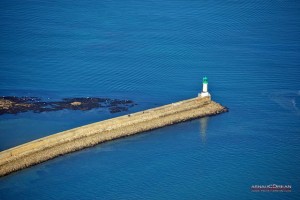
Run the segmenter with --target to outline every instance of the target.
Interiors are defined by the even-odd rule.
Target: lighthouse
[[[203,77],[203,87],[202,92],[198,94],[198,97],[210,97],[211,96],[209,92],[208,91],[208,81],[207,77]]]

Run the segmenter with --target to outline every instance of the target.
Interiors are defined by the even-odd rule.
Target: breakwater
[[[0,152],[0,176],[3,176],[15,171],[31,166],[58,156],[78,150],[107,141],[162,127],[173,124],[201,117],[219,114],[227,111],[227,108],[211,100],[209,96],[204,98],[195,98],[182,101],[151,109],[102,121],[80,127],[65,131],[32,141],[16,147]]]

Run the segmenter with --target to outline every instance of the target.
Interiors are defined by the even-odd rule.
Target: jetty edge
[[[173,103],[163,106],[113,118],[72,129],[61,132],[45,137],[5,150],[0,153],[0,177],[11,173],[65,154],[96,145],[103,142],[155,129],[169,125],[202,117],[214,115],[229,111],[227,108],[211,100],[210,96],[198,97]]]

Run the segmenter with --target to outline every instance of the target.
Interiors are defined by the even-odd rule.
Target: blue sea
[[[55,112],[8,114],[0,116],[0,151],[16,146],[29,141],[65,130],[98,121],[194,97],[202,90],[202,76],[207,76],[212,99],[229,108],[229,112],[216,116],[199,119],[108,142],[54,159],[0,178],[0,200],[97,199],[106,200],[125,199],[156,199],[209,199],[300,199],[300,14],[300,0],[253,0],[247,1],[225,0],[180,0],[148,1],[126,0],[122,1],[102,0],[73,1],[1,0],[0,8],[0,96],[36,96],[44,99],[59,100],[66,97],[101,97],[133,100],[137,105],[127,111],[114,114],[105,109],[96,109],[88,111],[77,111],[63,110]],[[251,185],[292,185],[292,192],[251,192]]]

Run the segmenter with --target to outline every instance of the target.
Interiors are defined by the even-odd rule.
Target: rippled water
[[[90,1],[78,2],[64,0],[50,2],[28,1],[0,1],[0,95],[35,96],[54,99],[79,96],[91,96],[130,99],[139,104],[128,112],[133,112],[196,96],[201,89],[201,79],[205,74],[209,79],[209,89],[215,100],[229,107],[229,113],[184,123],[103,144],[81,151],[66,155],[5,177],[0,178],[0,199],[184,199],[295,199],[299,198],[300,131],[300,3],[296,1],[116,1]],[[121,115],[126,113],[111,114],[104,110],[85,111],[63,111],[37,114],[27,113],[0,116],[0,151],[25,142],[70,128]],[[292,184],[292,193],[253,193],[250,189],[251,185],[268,184]]]

